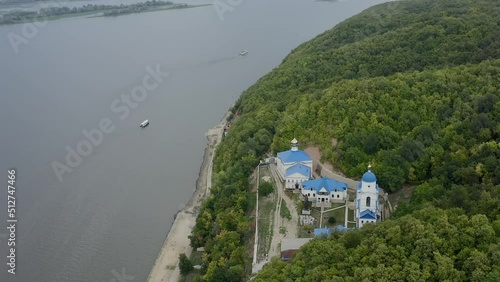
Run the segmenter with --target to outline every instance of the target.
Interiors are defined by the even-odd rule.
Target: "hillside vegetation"
[[[374,227],[369,227],[325,241],[312,243],[298,255],[321,256],[323,244],[331,244],[332,251],[341,245],[340,239],[359,234],[360,238],[343,259],[353,263],[351,269],[341,269],[341,261],[313,260],[318,273],[311,279],[312,260],[298,260],[286,266],[276,261],[258,277],[262,281],[325,281],[336,276],[341,281],[364,281],[355,272],[369,260],[362,257],[368,238],[377,241],[384,250],[377,253],[378,261],[370,261],[373,274],[386,275],[402,271],[426,271],[432,276],[419,276],[409,281],[444,280],[436,277],[439,263],[444,263],[453,269],[450,281],[499,278],[490,272],[498,270],[498,240],[500,233],[497,220],[500,213],[500,89],[500,0],[409,0],[378,5],[367,10],[300,46],[284,59],[282,64],[244,92],[232,110],[237,118],[230,128],[227,138],[219,146],[215,160],[215,183],[211,197],[204,203],[191,238],[193,247],[206,246],[204,280],[209,281],[242,281],[249,270],[245,265],[247,254],[243,244],[251,232],[248,197],[248,177],[264,154],[288,149],[290,140],[295,136],[303,144],[317,145],[321,149],[323,161],[329,162],[349,176],[356,178],[362,175],[368,163],[372,165],[382,187],[391,192],[396,191],[405,183],[416,185],[417,189],[408,204],[400,204],[395,219]],[[467,254],[454,247],[442,249],[436,240],[448,240],[449,234],[434,234],[439,222],[449,222],[458,234],[477,227],[475,220],[490,228],[488,241],[466,242]],[[422,230],[427,230],[421,239],[430,244],[420,247],[406,231],[400,233],[401,240],[410,240],[398,256],[391,250],[397,246],[385,241],[385,233],[412,220],[419,223]],[[479,256],[478,260],[491,267],[476,273],[466,266],[464,257],[473,253]],[[426,247],[432,256],[411,255],[413,249]],[[404,264],[394,265],[394,256],[399,257]],[[294,277],[278,276],[294,270]],[[456,217],[464,224],[455,227]],[[336,146],[331,145],[333,137],[339,142]],[[425,214],[432,214],[435,221]]]
[[[386,221],[376,225],[370,224],[363,226],[363,230],[356,230],[343,233],[334,233],[330,238],[315,240],[303,247],[289,264],[276,258],[260,272],[254,280],[258,282],[281,281],[344,281],[348,282],[371,281],[462,281],[495,282],[500,281],[500,246],[498,242],[498,232],[500,232],[500,219],[493,224],[483,215],[466,216],[461,209],[442,210],[430,208],[393,220]]]

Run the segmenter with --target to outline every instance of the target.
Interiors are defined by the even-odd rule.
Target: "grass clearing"
[[[310,225],[303,225],[305,226],[300,226],[298,232],[298,237],[301,238],[313,238],[314,236],[314,226]]]
[[[258,226],[258,247],[257,256],[259,260],[265,259],[265,255],[269,252],[271,241],[273,234],[274,214],[276,205],[277,197],[277,193],[276,188],[274,184],[272,176],[268,166],[260,166],[259,181],[262,182],[271,182],[274,188],[273,193],[265,197],[259,196],[259,203]]]
[[[248,205],[248,209],[252,215],[256,207],[256,192],[248,192],[248,199],[247,197]]]
[[[345,207],[341,208],[339,208],[335,210],[326,212],[323,213],[323,218],[321,224],[322,224],[321,228],[332,228],[340,224],[344,226],[345,216]],[[312,208],[311,210],[311,214],[315,219],[315,220],[314,224],[315,228],[319,228],[321,212],[320,208]],[[325,208],[325,210],[329,210],[338,207],[344,206],[346,204],[342,203],[333,203],[331,208]],[[335,223],[333,224],[329,224],[328,221],[329,217],[334,217],[335,219]]]
[[[272,231],[273,217],[275,206],[274,196],[271,195],[263,199],[260,199],[259,204],[258,230],[259,239],[258,242],[258,254],[259,258],[263,258],[268,251],[270,246],[272,235]]]
[[[286,203],[286,201],[282,201],[281,206],[280,212],[280,216],[289,220],[293,219],[292,218],[290,211],[287,206]]]
[[[348,209],[348,221],[355,221],[355,210],[352,210]],[[356,224],[354,223],[348,223],[348,226],[346,227],[356,227]]]

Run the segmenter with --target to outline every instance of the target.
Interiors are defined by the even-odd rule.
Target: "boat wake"
[[[200,64],[200,66],[207,66],[214,65],[220,63],[226,62],[232,60],[236,59],[240,56],[231,56],[227,57],[217,58],[204,63]]]

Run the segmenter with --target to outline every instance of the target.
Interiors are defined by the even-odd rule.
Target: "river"
[[[16,275],[8,274],[6,263],[0,264],[0,281],[41,282],[76,281],[124,281],[123,274],[134,281],[145,281],[177,212],[193,193],[206,142],[204,135],[207,129],[215,125],[241,92],[279,64],[291,50],[343,20],[383,0],[360,0],[329,2],[318,2],[307,0],[274,0],[230,1],[220,0],[231,9],[219,14],[213,6],[127,15],[114,18],[73,17],[36,25],[25,24],[0,27],[0,127],[2,134],[0,145],[0,221],[0,256],[7,262],[8,251],[7,208],[7,169],[15,168],[16,172]],[[151,124],[142,130],[138,124],[148,118]],[[247,56],[237,56],[242,49],[250,51]],[[81,5],[98,1],[78,1]],[[208,3],[200,1],[188,1],[192,4]],[[15,36],[17,44],[10,42]]]

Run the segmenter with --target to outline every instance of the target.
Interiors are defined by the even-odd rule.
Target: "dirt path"
[[[283,226],[286,230],[284,238],[298,238],[298,230],[299,218],[299,214],[295,205],[295,204],[292,199],[290,199],[286,194],[282,196],[284,201],[285,201],[286,205],[290,212],[291,216],[291,220],[286,219],[282,219],[283,221]]]
[[[284,188],[276,173],[276,166],[271,164],[270,169],[272,173],[275,183],[277,190],[278,199],[274,215],[273,236],[271,242],[271,247],[269,253],[270,258],[274,256],[280,256],[280,244],[282,239],[287,238],[298,238],[298,232],[299,216],[293,200],[288,197],[284,192]],[[291,216],[291,220],[286,219],[281,217],[281,208],[284,203],[290,212]],[[282,227],[285,231],[285,234],[281,234]]]

